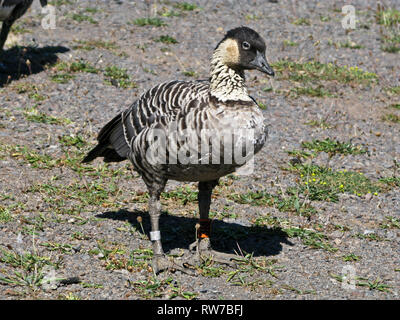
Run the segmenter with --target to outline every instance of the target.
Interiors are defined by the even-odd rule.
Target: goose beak
[[[264,54],[258,51],[257,50],[257,55],[255,59],[250,63],[254,68],[271,76],[274,76],[275,74],[272,68],[268,63],[266,59]]]

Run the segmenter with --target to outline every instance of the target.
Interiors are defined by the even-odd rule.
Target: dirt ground
[[[378,8],[375,1],[353,1],[356,29],[345,29],[341,22],[349,17],[342,13],[343,1],[248,0],[244,1],[93,1],[53,0],[57,22],[54,29],[44,29],[40,23],[47,15],[36,1],[28,13],[17,22],[6,46],[0,66],[0,299],[391,299],[400,299],[400,62],[399,43],[400,7],[398,1],[382,1],[383,7]],[[273,80],[255,71],[247,72],[247,85],[252,96],[260,103],[269,126],[270,135],[263,149],[255,156],[255,171],[250,175],[224,177],[214,192],[212,206],[212,245],[216,250],[238,254],[241,260],[234,266],[219,265],[210,259],[192,267],[193,275],[173,271],[154,276],[151,269],[151,245],[148,234],[150,228],[145,185],[127,162],[106,165],[99,159],[88,165],[79,164],[84,155],[95,143],[98,130],[115,115],[126,108],[145,90],[163,81],[178,79],[207,79],[212,51],[228,29],[244,24],[258,31],[267,42],[267,57],[277,74]],[[163,209],[161,228],[164,248],[178,260],[188,255],[188,245],[194,241],[197,216],[196,184],[184,184],[170,181],[162,197]]]

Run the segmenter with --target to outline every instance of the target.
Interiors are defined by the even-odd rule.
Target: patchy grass
[[[386,45],[382,47],[382,50],[389,53],[396,53],[400,52],[400,46],[396,45]]]
[[[271,226],[273,230],[277,230],[284,233],[287,237],[292,238],[299,238],[303,244],[315,249],[321,249],[330,252],[334,252],[338,250],[329,242],[328,237],[322,233],[311,229],[291,225],[290,221],[281,218],[273,217],[269,215],[263,215],[254,219],[255,226]]]
[[[386,184],[392,187],[400,187],[400,177],[388,177],[384,178],[381,178],[380,180],[381,182]]]
[[[395,30],[391,30],[388,34],[383,35],[382,40],[383,43],[381,49],[386,52],[391,53],[396,53],[400,52],[400,35],[399,31]]]
[[[368,193],[376,195],[380,192],[387,190],[387,186],[379,181],[373,181],[366,177],[364,174],[345,170],[336,172],[329,168],[319,166],[310,164],[291,166],[291,170],[299,174],[300,175],[299,192],[307,197],[311,200],[337,202],[339,199],[339,195],[344,193],[353,194],[359,196],[364,196]]]
[[[315,209],[308,203],[298,197],[298,195],[294,189],[288,189],[286,194],[274,195],[269,193],[265,191],[250,191],[246,193],[240,193],[242,194],[235,193],[228,195],[229,198],[237,203],[244,204],[249,204],[253,206],[267,206],[274,207],[283,212],[295,212],[301,215],[308,216],[315,213]]]
[[[184,187],[178,187],[177,189],[167,192],[163,192],[161,195],[162,198],[166,200],[180,201],[183,205],[185,205],[189,202],[195,202],[197,201],[198,191],[193,190],[188,186]]]
[[[358,277],[358,280],[363,280],[356,283],[357,286],[366,287],[368,287],[370,291],[371,290],[377,290],[383,292],[390,292],[390,290],[391,286],[388,285],[378,278],[376,280],[372,281],[366,278],[364,278]]]
[[[60,136],[58,137],[59,141],[62,145],[67,147],[74,146],[80,149],[86,146],[88,144],[83,136],[78,134],[79,135],[66,135]]]
[[[377,18],[377,23],[385,26],[386,27],[390,27],[397,26],[400,22],[400,11],[396,9],[388,9],[386,10],[381,10],[377,11],[376,20]]]
[[[313,97],[321,97],[319,98],[326,97],[334,97],[334,95],[327,90],[322,87],[324,86],[319,86],[315,88],[311,87],[298,87],[291,89],[291,92],[295,93],[297,95],[305,95]]]
[[[31,31],[27,29],[26,29],[20,24],[13,24],[13,26],[11,28],[11,32],[14,34],[22,34],[31,33]]]
[[[248,21],[257,21],[263,18],[261,17],[263,16],[259,16],[254,14],[249,14],[245,16],[245,19]]]
[[[98,24],[98,20],[97,22],[93,17],[80,13],[74,13],[68,16],[75,21],[80,23],[85,21],[90,23],[93,24]]]
[[[199,8],[196,4],[185,2],[177,2],[179,3],[175,3],[173,6],[178,9],[184,11],[191,11],[195,10]]]
[[[3,207],[5,206],[0,205],[0,222],[4,223],[12,220],[12,216],[8,207]]]
[[[344,256],[343,257],[343,261],[348,262],[355,262],[360,260],[361,258],[361,256],[358,256],[352,253]]]
[[[181,12],[177,11],[171,10],[165,7],[164,7],[156,13],[164,17],[176,17],[181,16]]]
[[[161,42],[167,44],[176,44],[179,42],[176,39],[168,35],[163,35],[158,38],[154,39],[155,42]]]
[[[391,216],[386,216],[384,221],[380,224],[380,227],[383,229],[400,229],[400,221],[398,218]]]
[[[230,207],[224,207],[222,212],[220,211],[214,211],[210,210],[209,215],[210,219],[212,219],[223,220],[224,218],[235,219],[239,216],[236,213],[232,212],[232,208]]]
[[[225,269],[218,265],[215,265],[214,261],[210,258],[209,258],[202,260],[199,266],[197,266],[197,271],[203,276],[209,278],[210,278],[220,277],[228,272]]]
[[[70,80],[75,78],[75,76],[67,73],[58,73],[60,74],[53,75],[49,78],[51,78],[51,81],[62,84],[68,83]]]
[[[320,21],[323,22],[329,22],[331,20],[330,16],[328,16],[320,15]]]
[[[365,46],[360,44],[358,44],[352,41],[346,41],[348,42],[343,42],[339,43],[339,47],[341,48],[345,48],[352,49],[352,50],[365,48]]]
[[[352,237],[356,237],[360,239],[365,239],[369,241],[386,241],[388,240],[378,235],[374,232],[370,232],[372,233],[357,233]]]
[[[83,50],[90,51],[94,50],[95,48],[102,49],[111,50],[119,48],[113,41],[93,40],[74,40],[74,42],[78,44],[73,47],[73,49],[79,49]]]
[[[11,86],[11,88],[15,90],[18,94],[22,94],[27,93],[27,94],[29,98],[34,100],[37,102],[43,101],[43,100],[47,99],[47,96],[41,94],[38,86],[34,84],[30,83],[23,82],[21,83],[15,83],[17,84]]]
[[[284,40],[283,43],[285,46],[289,46],[294,47],[299,45],[298,43],[290,40]]]
[[[50,257],[37,255],[37,253],[27,253],[29,252],[20,253],[0,247],[0,262],[5,264],[14,268],[13,274],[7,274],[0,276],[0,282],[6,285],[25,286],[33,290],[37,289],[46,283],[46,268],[58,269],[61,261],[53,262]]]
[[[185,291],[179,283],[171,277],[169,277],[166,279],[161,279],[152,275],[149,279],[132,282],[131,283],[134,292],[144,299],[165,298],[172,299],[176,297],[179,297],[187,300],[191,300],[195,298],[197,294],[189,291]]]
[[[110,245],[101,240],[97,241],[97,248],[89,251],[90,254],[95,255],[101,260],[103,261],[103,265],[106,270],[119,270],[124,269],[130,272],[137,271],[145,270],[149,270],[152,261],[153,253],[151,249],[138,249],[128,252],[123,246],[117,245]]]
[[[100,10],[94,7],[88,7],[83,10],[86,12],[91,13],[93,14],[99,12]]]
[[[83,173],[88,176],[106,178],[121,176],[124,170],[123,168],[115,170],[109,169],[106,164],[94,167],[89,165],[85,165],[81,163],[83,156],[83,152],[78,150],[75,146],[65,147],[64,154],[58,158],[55,158],[45,153],[40,153],[34,150],[29,149],[28,146],[0,144],[0,154],[4,155],[8,155],[21,161],[26,164],[38,169],[51,169],[57,167],[67,167],[79,174]]]
[[[81,60],[80,61],[66,62],[60,62],[54,66],[54,69],[58,71],[65,72],[52,77],[55,82],[54,77],[61,77],[61,80],[63,80],[65,76],[67,80],[68,80],[76,76],[70,74],[80,72],[96,74],[102,72],[105,78],[105,83],[111,85],[123,88],[135,88],[136,84],[131,78],[128,74],[126,69],[120,68],[116,66],[107,66],[103,71],[93,66],[88,62]],[[68,81],[58,81],[59,82],[64,83]]]
[[[332,156],[337,154],[350,155],[364,154],[368,150],[360,146],[356,146],[348,142],[341,142],[337,140],[333,140],[329,138],[325,138],[327,139],[321,140],[316,139],[309,142],[302,142],[301,147],[305,149],[311,150],[318,153],[321,152],[325,152]]]
[[[73,246],[70,244],[65,244],[53,242],[44,242],[39,245],[44,247],[49,251],[56,251],[63,254],[72,254],[73,252]]]
[[[319,120],[311,120],[303,124],[313,127],[317,127],[323,129],[330,129],[335,128],[335,125],[332,124],[323,119]]]
[[[327,139],[321,140],[316,139],[309,142],[301,142],[301,148],[311,150],[311,153],[303,150],[292,150],[288,151],[289,155],[299,158],[304,158],[304,159],[316,157],[318,153],[323,152],[328,153],[330,157],[332,157],[337,154],[350,155],[364,154],[368,150],[360,146],[356,146],[350,143],[345,142],[341,142],[337,140],[333,140],[329,138],[325,138]]]
[[[292,22],[294,25],[305,26],[309,26],[311,25],[311,21],[309,19],[305,18],[299,18],[297,19]]]
[[[75,182],[68,185],[58,185],[54,183],[46,183],[33,185],[26,190],[26,192],[36,193],[40,195],[43,202],[47,204],[48,210],[57,214],[77,215],[84,210],[88,210],[94,206],[98,207],[118,209],[122,206],[121,202],[117,203],[116,199],[121,195],[121,191],[113,180],[105,182],[100,178],[89,183],[83,184],[79,182]],[[66,193],[68,196],[68,202],[65,197]]]
[[[387,114],[383,116],[382,115],[382,120],[385,121],[395,123],[400,123],[400,116],[396,114],[390,113]]]
[[[126,69],[120,68],[116,66],[108,66],[105,70],[104,75],[106,78],[105,83],[107,84],[116,86],[122,88],[134,88],[137,86],[136,84],[131,78],[128,74]]]
[[[396,87],[391,87],[385,88],[385,91],[390,94],[393,95],[400,95],[400,86],[394,86]]]
[[[158,27],[167,26],[167,25],[163,20],[159,18],[154,17],[152,18],[139,18],[132,21],[132,24],[139,26],[153,26]]]
[[[72,73],[79,72],[94,73],[98,73],[99,71],[98,69],[94,67],[89,63],[85,61],[81,60],[80,61],[66,62],[61,62],[57,63],[54,67],[57,71],[70,72],[74,72]]]
[[[341,83],[357,83],[368,84],[378,81],[378,76],[374,73],[368,72],[361,69],[356,66],[352,67],[345,66],[341,67],[331,63],[325,64],[317,61],[313,61],[302,63],[286,60],[282,60],[272,64],[275,71],[279,74],[281,79],[285,80],[285,79],[302,82],[317,81],[325,80],[328,81],[337,81]]]
[[[188,77],[197,77],[197,73],[194,71],[190,70],[186,70],[182,72],[182,74]]]
[[[327,241],[328,237],[322,233],[312,230],[303,228],[295,227],[289,227],[291,228],[286,228],[281,231],[285,232],[289,237],[297,237],[301,239],[304,244],[312,248],[325,250],[329,252],[334,252],[338,250],[338,249],[334,247]]]
[[[386,52],[391,53],[396,53],[400,52],[400,34],[398,28],[400,24],[400,11],[396,9],[389,9],[385,10],[379,9],[376,14],[376,19],[377,23],[385,27],[385,30],[381,30],[382,36],[381,42],[383,43],[381,49]]]
[[[388,285],[383,282],[378,277],[376,280],[372,281],[367,278],[361,277],[356,276],[354,280],[355,280],[355,285],[361,287],[366,287],[370,289],[368,290],[377,290],[383,292],[390,292],[390,290],[391,286]],[[344,276],[333,274],[331,272],[330,276],[340,282],[348,281],[350,280]]]
[[[48,169],[52,168],[56,165],[56,161],[50,156],[45,154],[41,154],[29,149],[25,146],[13,145],[0,145],[0,149],[1,153],[6,153],[15,158],[19,159],[23,159],[25,162],[30,164],[33,168]]]
[[[147,73],[149,73],[153,75],[158,75],[158,74],[155,70],[144,67],[143,66],[143,71]]]
[[[36,105],[30,108],[26,109],[25,108],[24,115],[26,120],[33,122],[49,124],[56,125],[62,125],[71,124],[72,122],[70,119],[66,118],[55,117],[47,114],[38,110],[38,106]]]
[[[265,110],[267,109],[267,105],[264,104],[264,103],[257,101],[257,105],[258,105],[260,109]]]
[[[268,274],[275,278],[277,278],[276,272],[285,267],[281,266],[276,266],[277,259],[258,259],[254,258],[252,254],[243,254],[242,252],[242,256],[238,256],[237,265],[236,269],[227,273],[227,278],[226,282],[231,284],[235,286],[240,286],[248,289],[253,291],[259,288],[265,289],[265,287],[271,287],[274,282],[268,279],[265,279],[265,275]],[[261,279],[257,278],[258,275],[264,275]]]
[[[48,1],[48,4],[55,6],[59,6],[73,4],[72,0],[50,0],[52,1]]]

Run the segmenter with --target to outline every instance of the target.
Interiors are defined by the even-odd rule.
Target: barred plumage
[[[1,52],[6,41],[11,27],[16,20],[23,16],[32,4],[33,0],[0,0],[0,21],[4,21],[2,27],[0,34],[0,52]],[[47,0],[40,0],[42,7],[47,5]]]
[[[234,171],[261,149],[267,137],[267,132],[261,110],[247,92],[244,75],[244,69],[257,69],[273,76],[273,72],[265,58],[265,44],[261,37],[254,31],[244,26],[230,31],[215,49],[211,63],[211,81],[172,81],[158,85],[147,91],[125,111],[118,115],[101,130],[98,136],[98,144],[85,158],[82,162],[88,162],[98,157],[103,157],[106,162],[130,160],[147,185],[150,192],[149,209],[152,225],[152,235],[159,233],[158,222],[160,211],[159,197],[168,179],[183,181],[199,181],[199,201],[200,217],[203,222],[208,219],[212,188],[217,184],[219,178]],[[167,262],[163,255],[160,236],[152,237],[155,259],[153,267],[158,271],[164,268]],[[224,262],[229,260],[226,256],[218,253]],[[209,244],[203,250],[211,251]]]

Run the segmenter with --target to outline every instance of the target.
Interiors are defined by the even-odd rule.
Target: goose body
[[[133,163],[135,168],[148,180],[164,178],[181,181],[205,181],[214,180],[233,172],[246,162],[237,162],[234,156],[230,154],[230,149],[234,147],[232,141],[226,139],[226,135],[232,135],[234,142],[247,142],[248,150],[243,150],[249,154],[239,155],[241,159],[259,151],[264,143],[267,135],[261,110],[253,100],[221,102],[210,94],[210,86],[208,82],[202,81],[185,82],[181,81],[172,81],[157,86],[147,91],[128,109],[116,117],[99,135],[100,145],[106,162],[119,160],[130,159]],[[148,159],[148,149],[155,131],[166,140],[165,152],[160,159]],[[191,151],[189,156],[181,154],[186,148]],[[249,134],[254,134],[253,141],[247,141]],[[218,147],[220,155],[212,153]],[[205,147],[201,148],[201,141]],[[227,153],[230,157],[223,157]],[[228,145],[223,145],[226,140]],[[96,154],[100,151],[95,149]]]
[[[118,115],[102,128],[98,136],[98,145],[88,153],[83,162],[89,162],[98,157],[103,157],[105,162],[130,160],[148,187],[150,196],[149,211],[152,224],[151,238],[156,259],[153,266],[156,271],[163,269],[163,254],[158,223],[160,208],[159,197],[169,179],[181,181],[192,181],[199,182],[199,206],[202,225],[207,224],[212,190],[219,178],[233,172],[239,167],[243,165],[262,148],[267,137],[267,132],[262,112],[253,98],[249,96],[245,84],[244,69],[257,69],[273,76],[273,72],[265,58],[265,44],[261,37],[253,30],[245,27],[241,27],[229,31],[223,40],[216,47],[211,62],[211,74],[210,81],[173,81],[160,84],[147,91],[126,110]],[[204,238],[208,238],[209,231],[203,230]]]
[[[34,0],[0,0],[0,21],[3,21],[2,28],[0,34],[0,52],[1,52],[6,41],[11,28],[15,21],[24,15],[31,5]],[[40,0],[41,6],[47,6],[47,0]]]

